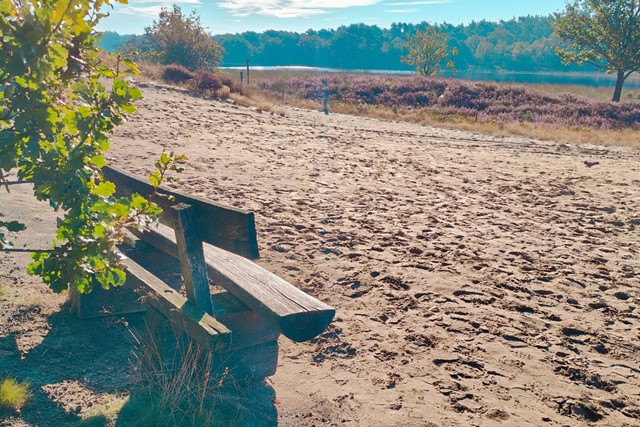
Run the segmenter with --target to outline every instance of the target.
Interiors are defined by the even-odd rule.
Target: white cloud
[[[153,6],[142,6],[138,7],[134,6],[127,6],[120,9],[119,12],[134,15],[154,18],[158,17],[163,7],[167,7],[162,5],[155,5]]]
[[[412,13],[416,12],[416,9],[392,9],[388,10],[385,10],[386,13]]]
[[[372,5],[380,2],[382,0],[223,0],[218,6],[229,11],[233,16],[239,16],[260,15],[281,18],[296,18],[320,15],[328,13],[332,9],[341,9],[345,8]]]
[[[151,4],[165,6],[170,6],[174,4],[201,4],[201,0],[183,0],[177,1],[173,0],[133,0],[129,1],[129,5],[144,4]]]
[[[157,18],[163,8],[171,8],[173,4],[182,5],[182,4],[191,5],[200,5],[202,0],[183,0],[177,1],[173,0],[130,0],[128,5],[120,8],[119,12],[127,14],[145,17]]]
[[[397,2],[386,3],[389,5],[396,6],[408,6],[427,5],[448,4],[454,2],[451,0],[419,0],[419,1]]]

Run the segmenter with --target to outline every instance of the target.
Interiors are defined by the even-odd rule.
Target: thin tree
[[[591,64],[610,73],[615,73],[617,77],[616,85],[613,97],[614,102],[620,102],[624,82],[631,74],[640,70],[640,0],[576,0],[566,6],[564,11],[555,15],[556,21],[554,25],[555,33],[562,40],[563,45],[556,48],[556,52],[562,59],[564,64],[575,63],[579,65]]]
[[[417,30],[414,36],[408,35],[407,41],[405,47],[408,51],[408,55],[401,57],[401,62],[414,66],[419,74],[425,76],[435,76],[442,68],[442,63],[450,54],[448,47],[449,37],[444,33],[438,32],[433,26],[424,31]],[[454,65],[453,61],[449,60],[444,66],[453,69]],[[451,55],[456,56],[458,52],[456,48],[451,51]]]

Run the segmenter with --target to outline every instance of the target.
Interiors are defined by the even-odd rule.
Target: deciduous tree
[[[610,73],[616,73],[617,79],[613,101],[620,101],[624,82],[631,74],[640,70],[640,0],[573,0],[563,12],[555,15],[555,31],[564,43],[556,49],[565,64],[574,63],[581,65],[588,63],[593,65]]]
[[[188,15],[183,14],[179,6],[175,5],[170,9],[163,9],[157,21],[145,29],[145,34],[151,42],[151,59],[164,64],[177,64],[182,65],[193,71],[198,68],[211,69],[217,68],[222,58],[222,49],[203,28],[199,17],[195,11]]]
[[[401,62],[414,66],[419,74],[426,76],[436,76],[441,69],[444,61],[451,56],[457,55],[457,49],[453,49],[450,53],[448,49],[448,43],[449,39],[447,35],[438,31],[433,27],[429,27],[425,32],[417,30],[414,36],[408,35],[405,47],[408,51],[407,55],[401,58]],[[454,63],[450,58],[445,64],[447,68],[454,68]]]

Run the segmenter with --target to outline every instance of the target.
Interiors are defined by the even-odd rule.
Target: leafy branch
[[[137,73],[134,63],[118,59],[115,71],[100,61],[95,43],[99,36],[95,30],[98,20],[105,15],[99,11],[114,2],[123,3],[127,0],[40,0],[37,4],[27,1],[0,2],[0,160],[0,178],[13,169],[19,180],[33,182],[35,196],[40,200],[47,200],[52,207],[61,213],[51,251],[33,253],[29,272],[40,276],[56,292],[72,287],[86,293],[96,285],[106,288],[122,285],[126,276],[113,247],[123,239],[124,228],[145,226],[162,211],[155,204],[136,194],[126,198],[115,196],[115,184],[105,180],[101,170],[107,163],[104,155],[109,148],[109,137],[115,127],[124,122],[135,110],[134,101],[141,96],[140,91],[129,84],[122,76]],[[165,177],[167,171],[180,169],[174,163],[183,157],[162,153],[158,169],[158,185]],[[0,230],[19,231],[24,228],[14,221],[1,221]],[[7,245],[5,233],[0,233],[0,245]],[[107,79],[111,81],[110,90],[104,85]]]

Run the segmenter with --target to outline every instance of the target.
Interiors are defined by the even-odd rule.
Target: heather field
[[[325,87],[323,81],[327,82],[331,108],[346,104],[364,111],[374,106],[388,109],[392,112],[421,112],[453,120],[504,125],[519,123],[550,128],[565,127],[599,130],[640,130],[640,106],[637,102],[615,103],[583,97],[568,93],[549,93],[549,87],[546,91],[534,89],[530,86],[466,81],[451,79],[433,79],[416,76],[396,76],[380,75],[336,74],[331,76],[309,75],[298,77],[278,78],[262,77],[251,82],[262,92],[274,98],[315,101],[322,100]]]

